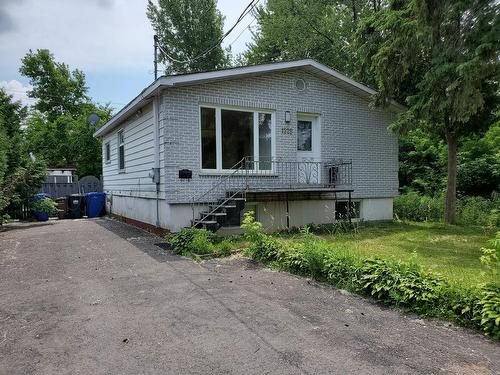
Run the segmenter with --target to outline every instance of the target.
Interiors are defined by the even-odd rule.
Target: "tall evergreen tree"
[[[227,66],[229,62],[228,52],[224,50],[220,44],[223,33],[223,17],[216,7],[216,0],[158,0],[158,4],[148,0],[147,15],[159,40],[160,45],[166,54],[160,53],[159,58],[160,62],[167,64],[167,73],[188,73],[213,70]]]
[[[363,58],[370,63],[369,69],[374,75],[379,91],[378,103],[384,104],[391,98],[398,99],[407,105],[407,111],[402,113],[394,127],[402,131],[417,127],[431,134],[442,136],[447,142],[447,186],[445,218],[448,223],[455,223],[457,179],[457,154],[459,143],[465,138],[486,130],[495,119],[495,114],[498,107],[498,94],[500,74],[500,7],[494,0],[392,0],[387,8],[375,14],[365,22],[361,34],[365,41],[363,50],[366,54]]]

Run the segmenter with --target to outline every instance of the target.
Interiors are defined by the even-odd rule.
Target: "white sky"
[[[85,72],[91,96],[100,102],[112,102],[114,107],[119,108],[135,96],[139,91],[153,80],[152,63],[152,29],[145,13],[147,0],[0,0],[0,86],[6,87],[9,92],[26,102],[25,93],[28,81],[18,73],[20,60],[29,49],[48,48],[55,56],[56,60],[67,63],[72,69],[77,68]],[[232,44],[233,53],[241,53],[251,38],[251,32],[246,27],[253,19],[249,14],[228,37],[225,46],[232,42],[241,33],[239,39]],[[218,0],[218,7],[226,18],[225,30],[231,26],[250,0]]]

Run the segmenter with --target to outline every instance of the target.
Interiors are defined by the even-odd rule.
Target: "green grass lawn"
[[[351,234],[322,235],[322,237],[332,244],[332,247],[345,250],[364,257],[378,256],[384,258],[392,258],[405,261],[412,260],[430,271],[440,274],[453,283],[461,284],[465,286],[472,286],[489,281],[493,281],[493,276],[484,273],[485,269],[479,259],[481,253],[480,248],[486,245],[488,240],[494,236],[496,230],[487,230],[476,227],[448,226],[436,223],[395,223],[366,224],[360,224],[359,233]]]

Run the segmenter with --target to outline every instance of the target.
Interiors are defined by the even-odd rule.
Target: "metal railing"
[[[352,160],[314,161],[290,161],[279,159],[264,159],[256,160],[251,157],[245,157],[228,170],[222,172],[209,189],[201,194],[192,197],[193,221],[203,221],[236,196],[244,198],[247,192],[269,191],[267,192],[302,190],[334,189],[349,188],[352,184]],[[208,207],[204,214],[200,215],[200,211]]]
[[[293,190],[346,187],[352,185],[352,161],[337,160],[335,161],[292,161],[277,159],[267,159],[255,160],[249,157],[245,157],[245,177],[247,189],[252,191],[263,190],[273,191],[282,189]]]
[[[196,221],[203,221],[216,212],[221,207],[236,196],[240,195],[245,199],[246,187],[244,180],[240,178],[243,174],[245,166],[245,158],[243,158],[234,165],[228,170],[229,174],[222,175],[217,178],[209,189],[201,194],[193,196],[191,206],[192,206],[193,218],[192,226],[194,226]],[[202,216],[201,211],[206,208],[208,209]],[[199,215],[198,219],[196,215]]]

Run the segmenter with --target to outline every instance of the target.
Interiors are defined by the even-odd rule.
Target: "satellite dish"
[[[100,118],[96,113],[90,113],[87,119],[89,125],[93,127],[94,126],[99,122]]]

